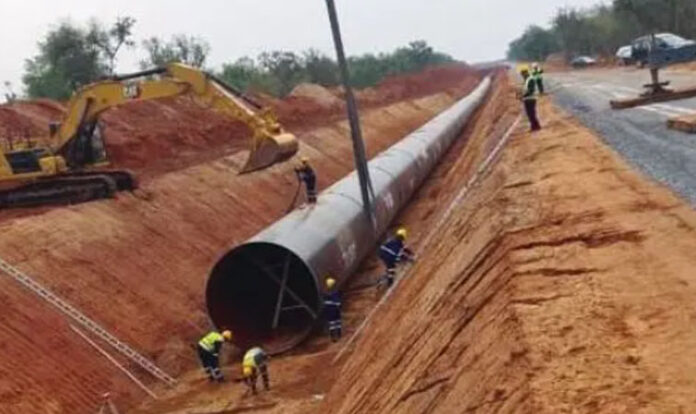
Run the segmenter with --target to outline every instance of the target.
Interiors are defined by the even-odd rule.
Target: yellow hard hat
[[[336,284],[336,280],[331,277],[327,277],[325,281],[325,284],[328,289],[332,289],[335,285]]]
[[[529,66],[527,65],[519,65],[517,69],[520,74],[524,72],[529,72]]]
[[[233,335],[231,331],[230,330],[226,330],[222,332],[222,335],[225,340],[229,342],[232,341]]]
[[[244,377],[248,377],[251,376],[253,371],[251,366],[246,365],[244,366],[243,367],[243,375]]]
[[[408,234],[408,232],[406,228],[402,227],[396,231],[396,236],[404,240],[407,238]]]
[[[301,157],[301,162],[304,164],[308,164],[309,160],[307,157]]]

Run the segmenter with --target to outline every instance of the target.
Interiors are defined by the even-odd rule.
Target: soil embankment
[[[393,297],[362,335],[333,388],[317,412],[348,413],[378,412],[565,413],[683,413],[695,410],[696,334],[694,330],[696,285],[694,250],[696,246],[696,212],[674,194],[639,175],[588,131],[545,101],[542,112],[545,130],[533,135],[517,131],[494,170],[482,180],[459,207],[441,235],[426,249],[421,259]]]
[[[346,341],[360,326],[368,314],[372,312],[381,297],[371,285],[380,274],[382,270],[376,257],[370,257],[344,289],[344,340],[334,345],[320,332],[299,348],[289,354],[274,358],[271,367],[272,391],[257,397],[246,395],[244,386],[234,383],[222,386],[210,385],[198,369],[183,375],[180,386],[164,395],[160,401],[147,403],[135,412],[152,414],[201,412],[199,413],[228,413],[250,411],[269,414],[305,414],[314,411],[339,377],[340,370],[346,359],[333,360],[345,345]],[[518,107],[510,105],[513,94],[506,82],[506,76],[499,76],[494,82],[494,87],[485,104],[418,192],[398,220],[408,226],[416,246],[420,246],[419,240],[434,227],[459,191],[471,178],[515,119]],[[230,378],[239,378],[239,361],[234,360],[225,364],[225,374]]]
[[[285,214],[297,186],[292,162],[278,165],[259,173],[241,176],[236,175],[245,155],[239,152],[245,137],[237,133],[236,126],[180,98],[171,101],[136,103],[111,111],[104,116],[108,145],[115,168],[131,167],[144,179],[141,189],[132,194],[122,194],[116,199],[65,207],[32,210],[22,216],[7,215],[0,224],[0,251],[4,259],[20,268],[160,365],[167,372],[176,376],[196,366],[195,356],[189,346],[208,328],[203,301],[203,291],[208,271],[220,253],[252,235]],[[93,413],[102,392],[113,391],[121,409],[131,406],[145,395],[73,332],[62,315],[8,278],[0,278],[3,320],[0,338],[6,357],[0,357],[0,404],[10,412],[35,413]],[[433,70],[441,75],[438,91],[425,84],[419,91],[407,86],[401,94],[388,95],[395,85],[386,83],[383,100],[363,111],[363,126],[370,155],[376,154],[449,106],[476,85],[480,76],[464,66]],[[353,168],[348,128],[339,108],[329,114],[318,109],[315,103],[282,102],[275,108],[286,126],[301,138],[301,154],[309,156],[318,171],[321,189],[345,175]],[[40,111],[36,104],[23,102],[5,108],[39,130],[61,109],[52,103]],[[127,363],[142,379],[149,377]]]

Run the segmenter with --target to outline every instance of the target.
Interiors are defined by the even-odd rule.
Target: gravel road
[[[547,78],[550,90],[559,105],[576,116],[585,124],[600,134],[607,143],[643,172],[654,179],[667,185],[691,203],[696,206],[696,136],[667,129],[666,122],[668,118],[696,113],[696,99],[683,100],[618,111],[610,109],[609,100],[637,96],[649,76],[647,71],[630,68],[589,70],[550,74]],[[696,73],[666,72],[664,78],[672,81],[672,86],[678,88],[696,86]]]

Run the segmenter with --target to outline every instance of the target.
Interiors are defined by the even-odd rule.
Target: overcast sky
[[[10,80],[20,90],[24,60],[36,54],[36,44],[50,28],[63,18],[79,23],[95,18],[106,23],[113,22],[117,16],[132,16],[137,19],[136,34],[138,41],[154,35],[168,37],[179,32],[204,37],[213,46],[208,66],[216,67],[245,55],[254,56],[265,50],[281,49],[299,51],[313,47],[329,53],[333,53],[324,0],[35,0],[0,0],[2,19],[0,26],[0,81]],[[412,40],[425,39],[437,49],[469,62],[495,60],[503,57],[510,41],[516,37],[531,23],[547,25],[556,9],[565,6],[590,6],[602,0],[336,0],[344,33],[344,39],[349,54],[389,51]],[[135,70],[141,52],[134,50],[120,54],[119,72]]]

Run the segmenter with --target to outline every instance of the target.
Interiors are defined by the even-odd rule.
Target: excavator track
[[[66,205],[77,204],[100,199],[113,198],[118,191],[133,191],[137,185],[132,175],[126,171],[102,171],[88,172],[84,171],[60,175],[45,179],[41,179],[21,187],[0,192],[0,208],[33,207],[48,205]]]

